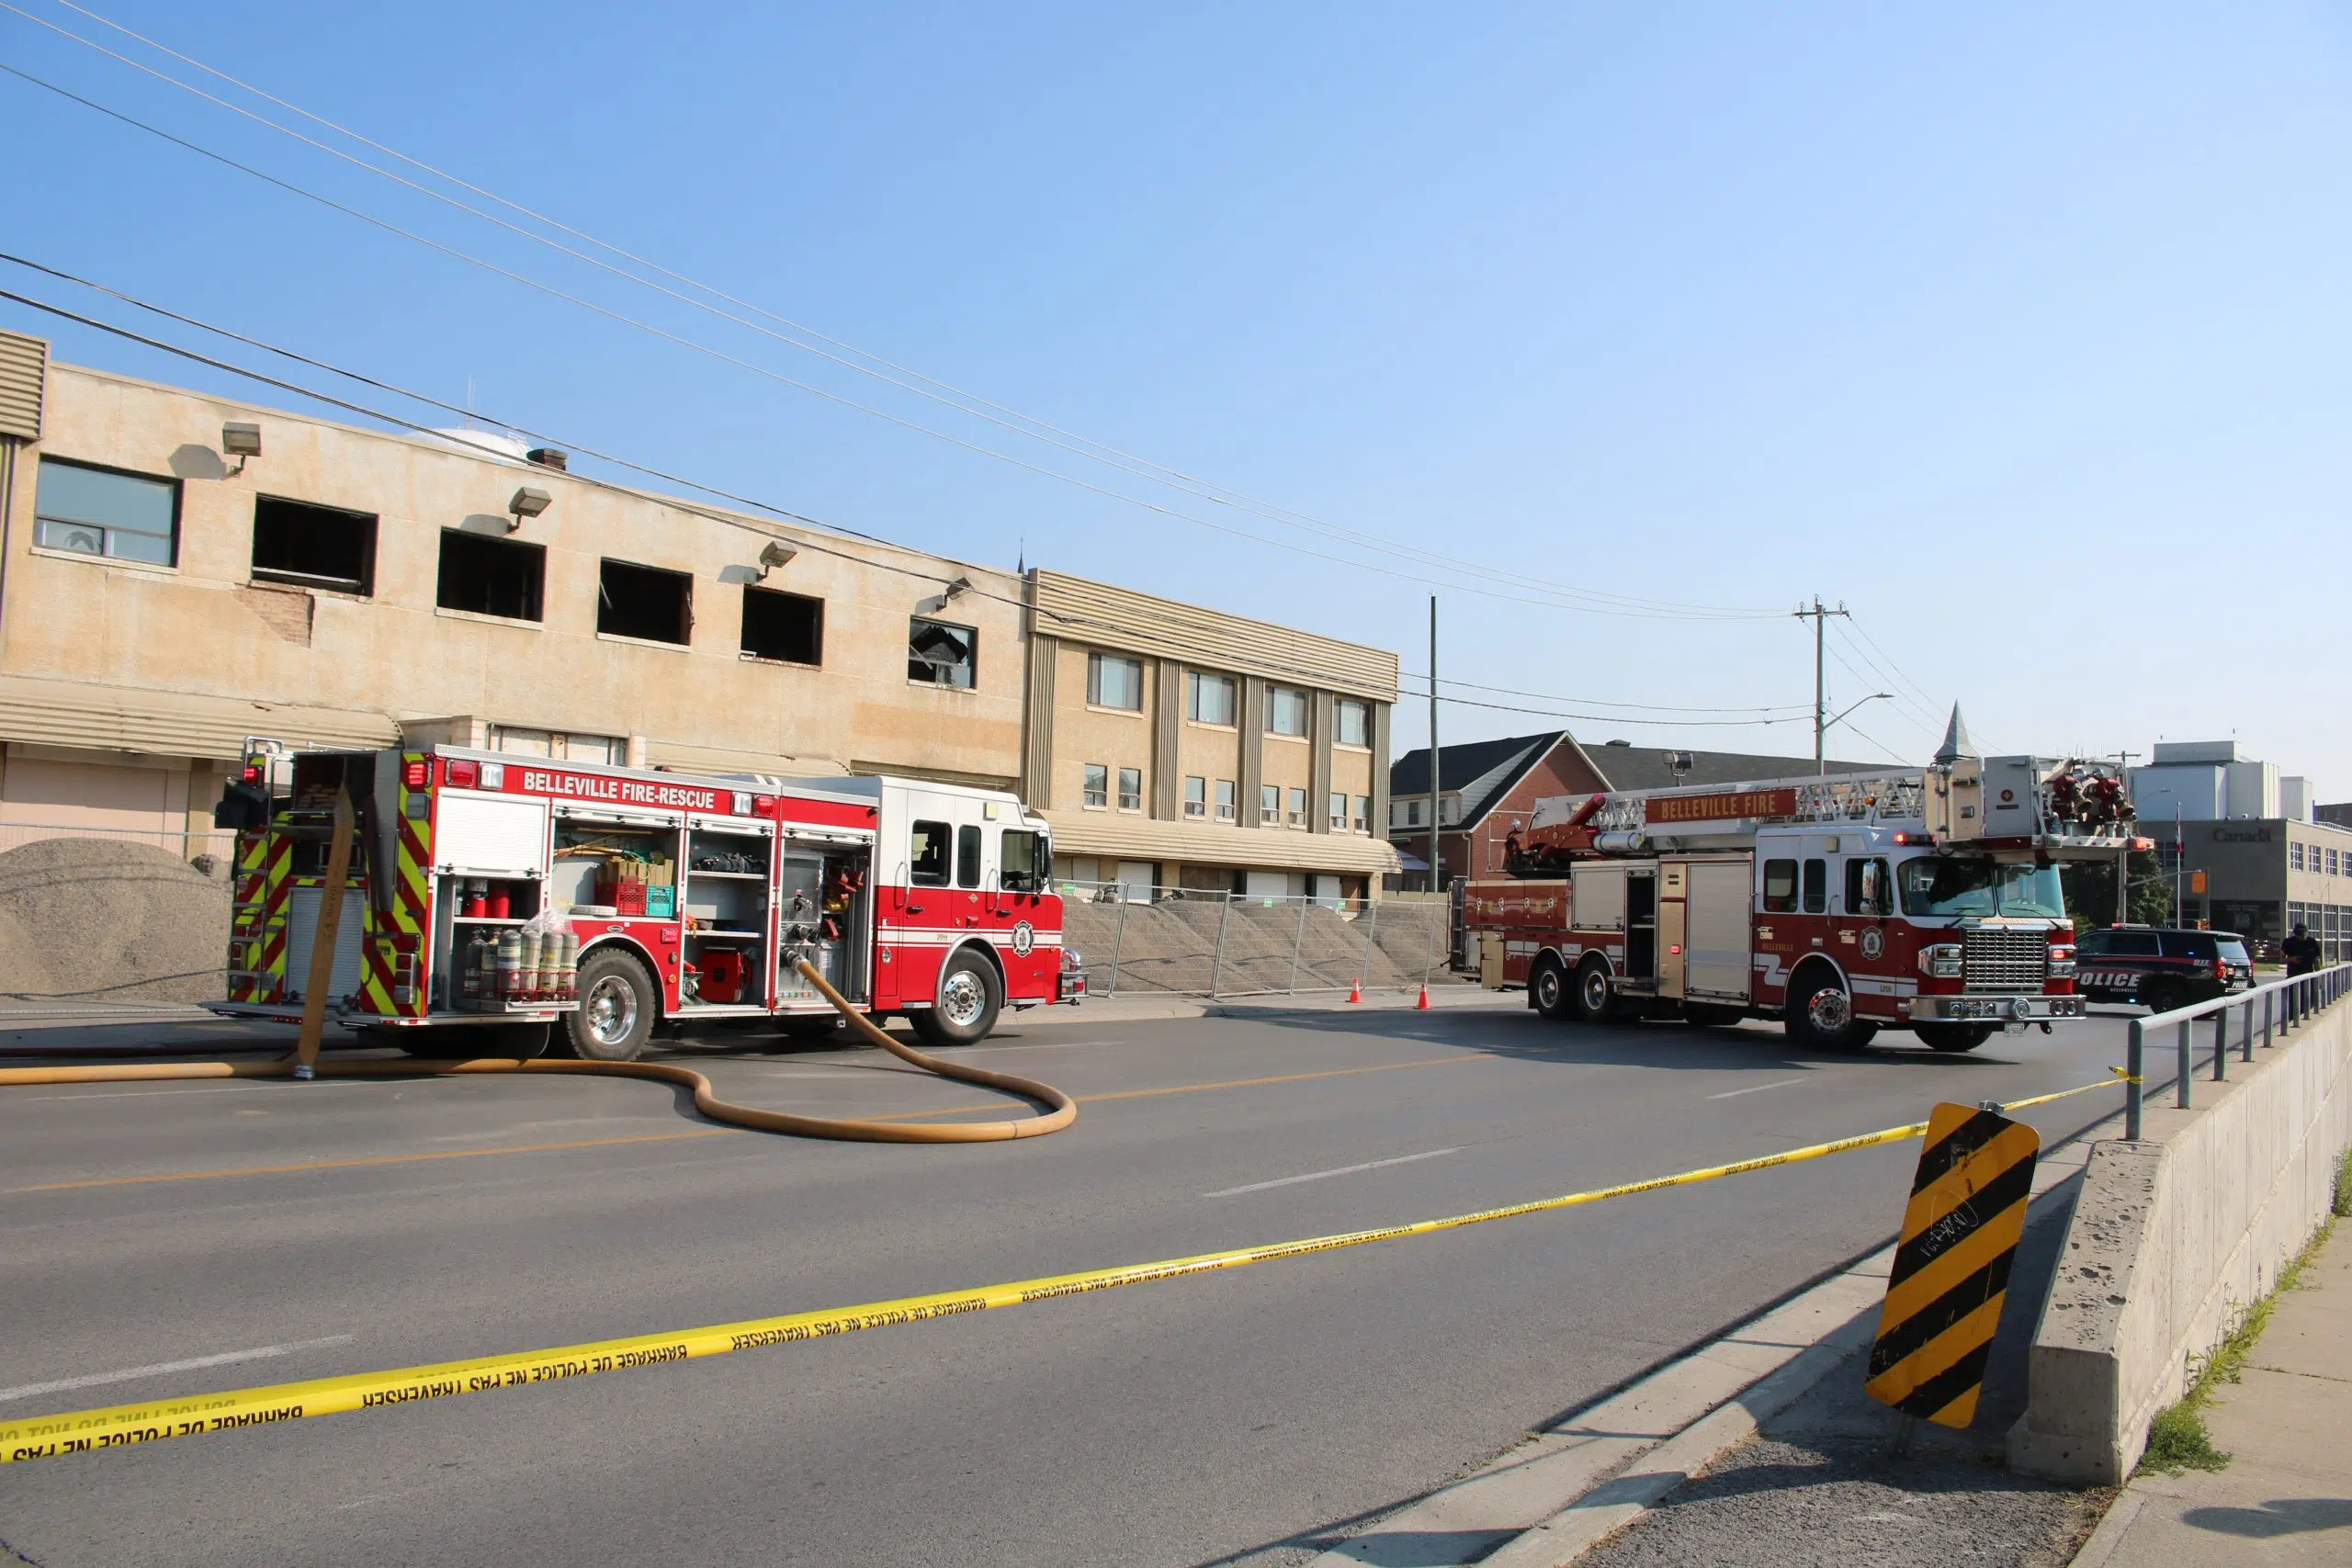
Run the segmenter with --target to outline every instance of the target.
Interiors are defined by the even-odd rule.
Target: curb
[[[1311,1560],[1308,1568],[1410,1562],[1416,1567],[1566,1568],[1596,1544],[1628,1526],[1871,1343],[1894,1248],[1891,1242],[1596,1403],[1584,1406],[1459,1481],[1442,1487]],[[2106,1120],[2043,1156],[2037,1166],[2027,1224],[2043,1224],[2064,1211],[2048,1194],[2079,1175],[2095,1140],[2120,1134],[2120,1116]],[[1448,1542],[1446,1555],[1429,1555],[1431,1541]],[[2086,1568],[2096,1562],[2086,1549],[2077,1562]]]

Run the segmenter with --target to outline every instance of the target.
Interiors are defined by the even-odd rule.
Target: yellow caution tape
[[[1725,1164],[1521,1203],[1397,1225],[1139,1264],[628,1337],[66,1413],[0,1424],[0,1462],[13,1462],[417,1401],[523,1388],[545,1382],[915,1323],[1440,1232],[1721,1179],[1915,1138],[1926,1130],[1922,1122]],[[2104,1081],[2004,1107],[2013,1109],[2108,1086]]]

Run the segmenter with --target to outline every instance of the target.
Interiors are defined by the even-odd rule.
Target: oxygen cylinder
[[[481,997],[481,971],[486,943],[481,932],[476,931],[465,948],[460,964],[460,988],[458,1007],[459,1010],[474,1010],[478,1009]]]
[[[515,988],[516,1000],[528,1000],[534,998],[538,989],[538,974],[543,941],[539,932],[526,931],[521,934]]]
[[[502,1005],[515,998],[518,987],[523,939],[519,930],[509,928],[501,931],[497,939],[495,962],[496,982],[492,994],[495,1004]]]
[[[578,961],[580,943],[577,934],[567,930],[560,934],[560,966],[557,1000],[576,999]]]

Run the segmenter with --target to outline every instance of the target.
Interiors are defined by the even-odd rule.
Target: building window
[[[1405,826],[1416,828],[1421,826],[1422,804],[1421,799],[1416,798],[1404,803]]]
[[[1207,807],[1207,781],[1204,776],[1187,776],[1184,780],[1184,812],[1187,818],[1205,818]]]
[[[487,726],[487,749],[495,751],[563,761],[582,761],[612,765],[626,765],[628,758],[627,740],[620,737],[567,733],[494,723]]]
[[[1307,825],[1306,801],[1307,792],[1303,788],[1290,788],[1287,793],[1287,826],[1295,829],[1305,829]]]
[[[1108,771],[1106,765],[1095,763],[1084,764],[1083,784],[1083,803],[1086,807],[1101,809],[1108,807]]]
[[[1334,740],[1338,744],[1358,747],[1368,747],[1370,743],[1369,704],[1359,700],[1339,699],[1334,704]]]
[[[911,826],[909,861],[910,884],[917,886],[945,886],[949,885],[951,869],[951,829],[944,822],[917,820]]]
[[[1441,796],[1439,804],[1440,818],[1442,823],[1456,823],[1460,820],[1462,802],[1460,796]]]
[[[258,497],[254,504],[251,580],[368,596],[372,594],[372,572],[378,521],[375,515],[269,497]]]
[[[1093,705],[1140,713],[1143,707],[1141,661],[1136,659],[1091,651],[1088,656],[1087,702]]]
[[[1348,829],[1348,797],[1344,792],[1331,792],[1328,797],[1329,830],[1342,833]]]
[[[2325,851],[2325,874],[2335,875],[2339,874],[2339,852],[2336,849],[2331,848]]]
[[[1263,826],[1278,826],[1281,818],[1281,792],[1279,786],[1270,784],[1261,786],[1261,821]]]
[[[1138,768],[1122,768],[1119,772],[1118,808],[1122,811],[1139,812],[1143,807],[1142,784],[1142,771]]]
[[[956,689],[972,689],[976,680],[977,628],[916,616],[910,618],[908,667],[908,676],[910,682]]]
[[[44,457],[40,462],[37,485],[35,542],[42,547],[86,555],[165,565],[176,564],[176,529],[180,491],[177,482]]]
[[[1220,779],[1216,781],[1215,799],[1216,805],[1216,819],[1220,822],[1231,823],[1237,819],[1237,786],[1235,781]]]
[[[760,659],[812,666],[821,665],[824,615],[824,602],[818,598],[744,585],[740,643],[741,652]]]
[[[1232,677],[1197,671],[1186,671],[1187,716],[1192,721],[1230,727],[1236,723],[1237,682]]]
[[[545,547],[537,544],[447,529],[441,535],[436,604],[442,608],[533,622],[541,620]]]
[[[1304,737],[1306,731],[1307,694],[1301,690],[1271,685],[1267,690],[1265,730],[1270,734],[1293,737]]]
[[[1373,799],[1370,795],[1360,795],[1354,797],[1353,831],[1360,834],[1369,834],[1372,829]]]
[[[600,562],[600,581],[596,630],[601,634],[683,645],[690,642],[692,576],[685,573],[605,558]]]
[[[2301,873],[2304,868],[2304,845],[2300,841],[2290,841],[2290,870]]]

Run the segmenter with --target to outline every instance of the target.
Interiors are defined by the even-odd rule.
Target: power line
[[[1438,685],[1566,703],[1576,703],[1591,707],[1633,709],[1637,711],[1690,714],[1763,714],[1793,715],[1810,711],[1806,705],[1721,705],[1684,706],[1652,704],[1622,703],[1543,692],[1525,691],[1441,677]],[[1426,672],[1400,671],[1400,679],[1428,681]]]
[[[1151,483],[1162,484],[1199,500],[1255,515],[1266,521],[1340,543],[1463,576],[1563,597],[1573,602],[1564,607],[1594,613],[1688,619],[1742,619],[1768,617],[1772,612],[1684,604],[1587,589],[1524,573],[1500,570],[1428,551],[1266,502],[1146,459],[1139,458],[967,393],[914,371],[892,364],[891,368],[956,394],[967,401],[960,402],[862,365],[697,299],[477,208],[262,116],[30,13],[6,0],[0,0],[0,7],[119,62],[335,158],[603,271],[836,365],[1089,461],[1097,462]],[[387,223],[343,205],[330,202],[336,209],[578,306],[685,347],[704,352],[817,396],[990,457],[1102,495],[1214,528],[1222,525],[1112,491],[969,442],[803,382],[549,287],[526,276]],[[878,364],[890,363],[668,269],[390,148],[226,73],[66,0],[57,2],[153,49],[344,135],[497,203],[681,282]],[[313,194],[230,160],[220,159],[232,166],[307,196]],[[1227,528],[1223,531],[1283,547],[1296,547],[1243,530]],[[147,130],[155,130],[125,115],[115,117]],[[169,138],[192,150],[205,151],[177,137]],[[18,71],[18,74],[45,86],[52,85]],[[93,107],[102,107],[75,95],[65,94]],[[978,402],[997,414],[967,404]],[[1474,592],[1483,590],[1458,584]]]
[[[1668,728],[1679,729],[1764,727],[1804,722],[1795,716],[1712,720],[1683,718],[1639,718],[1618,714],[1584,713],[1496,703],[1446,695],[1441,691],[1436,700],[1449,705],[1615,725]],[[1400,695],[1426,698],[1430,691],[1425,682],[1417,689],[1400,682]]]

